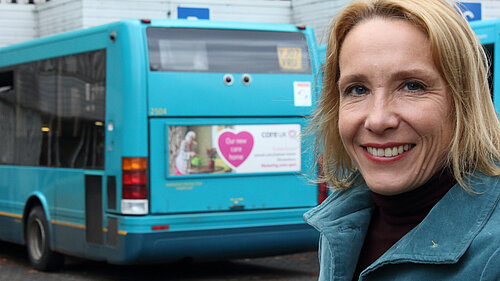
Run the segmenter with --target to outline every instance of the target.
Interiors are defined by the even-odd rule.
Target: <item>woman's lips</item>
[[[403,144],[401,145],[397,145],[386,147],[388,146],[384,147],[364,146],[367,151],[367,152],[374,156],[383,157],[393,157],[402,154],[407,151],[413,148],[415,146],[412,144]]]
[[[376,161],[393,161],[398,160],[403,157],[406,153],[415,147],[415,144],[407,143],[403,143],[405,144],[399,143],[401,144],[386,144],[382,145],[378,144],[367,144],[362,146],[364,152],[369,159]]]

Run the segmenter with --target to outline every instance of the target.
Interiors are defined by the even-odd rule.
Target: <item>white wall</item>
[[[0,6],[0,46],[3,46],[16,43],[21,42],[35,38],[37,36],[36,21],[34,16],[35,6],[33,5],[22,5],[2,3]]]
[[[177,18],[177,7],[185,7],[208,8],[211,20],[264,22],[277,23],[291,23],[292,19],[291,1],[265,0],[240,0],[236,1],[226,0],[129,0],[125,1],[119,0],[52,0],[48,2],[44,0],[36,0],[37,5],[28,5],[21,1],[17,4],[6,3],[6,0],[0,0],[0,46],[2,46],[59,33],[131,18]]]
[[[169,5],[169,1],[145,0],[131,0],[127,1],[113,0],[101,1],[103,0],[80,0],[83,4],[83,16],[82,27],[89,27],[103,24],[118,21],[123,19],[140,18],[166,18],[167,10]]]
[[[488,1],[484,0],[482,1],[478,1],[482,3],[482,19],[500,18],[500,1],[496,0],[490,0]],[[474,2],[476,1],[472,1],[470,2]]]
[[[82,2],[73,0],[55,0],[37,5],[35,16],[38,24],[37,23],[38,32],[37,37],[43,37],[49,35],[60,33],[66,31],[80,29],[82,28],[83,15],[82,10]]]
[[[326,43],[328,28],[330,23],[333,18],[341,8],[352,0],[292,0],[292,22],[299,25],[307,25],[312,27],[315,32],[317,43],[322,44]]]
[[[209,8],[211,20],[244,21],[291,23],[291,1],[271,1],[267,0],[249,1],[203,0],[131,0],[127,1],[113,0],[54,0],[40,5],[38,16],[40,20],[40,37],[56,33],[99,25],[124,19],[137,18],[177,18],[177,6],[186,7]]]
[[[82,0],[84,4],[84,27],[92,26],[128,18],[177,18],[177,7],[185,7],[208,8],[210,12],[210,20],[242,21],[270,22],[281,23],[290,23],[291,17],[290,1],[278,1],[260,0],[254,1],[202,0],[172,0],[168,1],[148,0],[134,0],[125,2],[118,0],[110,0],[106,1],[98,0]]]
[[[177,6],[186,7],[201,7],[205,6],[210,8],[210,18],[214,20],[241,21],[249,22],[247,21],[274,23],[292,23],[291,1],[273,1],[257,0],[253,1],[245,0],[234,1],[218,0],[210,0],[182,1],[178,0],[176,1],[172,1],[175,6],[174,10],[177,10]]]
[[[44,0],[35,0],[36,5],[22,4],[28,0],[18,0],[19,4],[11,4],[6,0],[0,0],[0,46],[11,44],[49,35],[93,26],[129,18],[177,18],[177,7],[209,8],[211,20],[244,21],[279,23],[291,23],[299,25],[306,25],[314,27],[318,44],[325,44],[329,25],[332,19],[341,8],[353,0],[210,0],[52,0],[48,2]],[[467,2],[482,2],[482,19],[500,17],[500,0],[463,0]]]

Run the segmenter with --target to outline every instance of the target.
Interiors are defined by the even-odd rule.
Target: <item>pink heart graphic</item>
[[[219,149],[222,154],[227,162],[233,166],[236,167],[240,166],[247,158],[252,150],[254,142],[253,136],[248,132],[244,131],[237,134],[230,132],[225,132],[220,135],[218,141]]]

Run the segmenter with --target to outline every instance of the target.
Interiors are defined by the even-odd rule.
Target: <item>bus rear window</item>
[[[305,35],[299,32],[281,32],[271,31],[206,29],[149,27],[147,31],[150,65],[151,71],[190,72],[272,73],[311,73],[311,67]]]

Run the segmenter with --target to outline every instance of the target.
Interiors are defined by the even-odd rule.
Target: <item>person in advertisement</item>
[[[186,134],[184,139],[181,143],[179,148],[179,152],[176,158],[176,175],[182,175],[187,174],[188,170],[191,166],[194,159],[197,153],[197,142],[195,141],[196,133],[192,131],[188,131]]]
[[[330,184],[331,194],[323,203],[305,214],[303,218],[320,232],[319,250],[320,268],[319,280],[500,280],[500,124],[489,92],[487,66],[488,60],[478,39],[457,9],[457,4],[452,5],[446,0],[366,0],[349,3],[337,16],[331,26],[324,69],[323,90],[318,106],[311,120],[311,129],[315,130],[317,151],[322,155],[324,175],[318,180]]]

